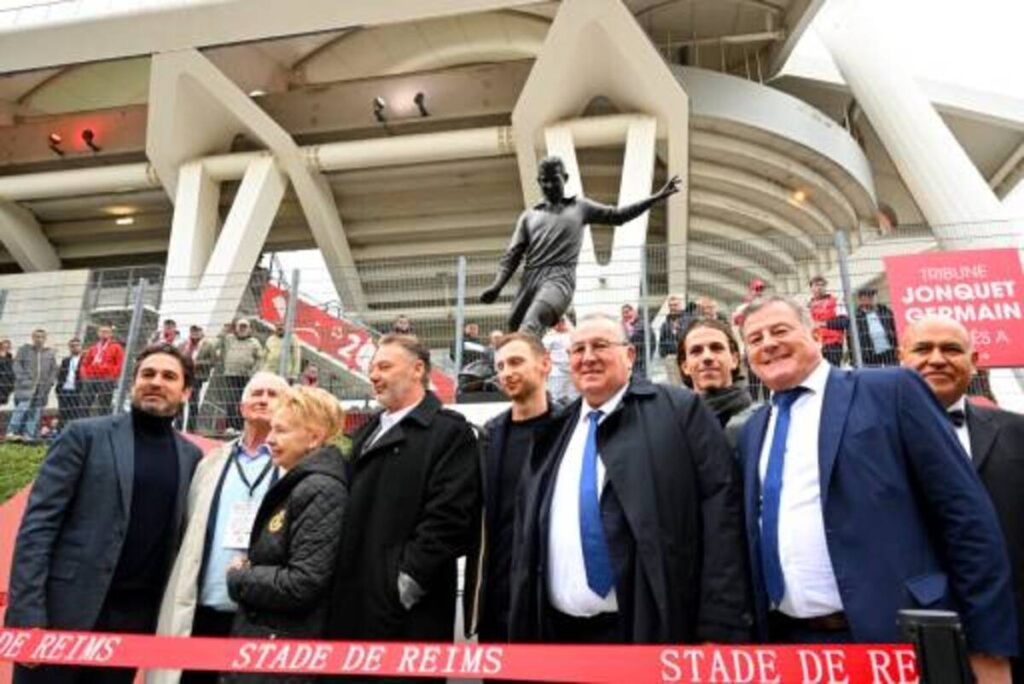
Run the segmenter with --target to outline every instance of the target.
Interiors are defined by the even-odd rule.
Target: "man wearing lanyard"
[[[276,398],[288,389],[286,381],[278,375],[259,371],[244,388],[240,409],[244,424],[242,436],[207,456],[197,467],[188,498],[188,525],[162,601],[157,630],[160,635],[187,636],[228,636],[237,606],[229,598],[226,585],[226,570],[234,558],[247,552],[253,519],[263,497],[278,478],[265,443]],[[151,671],[146,677],[149,684],[217,682],[218,673],[185,671]]]

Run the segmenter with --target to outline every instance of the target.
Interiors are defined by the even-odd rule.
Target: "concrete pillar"
[[[31,212],[16,204],[8,202],[0,202],[0,241],[15,260],[23,271],[28,272],[59,270],[62,264],[52,244],[48,241],[35,217]]]
[[[900,57],[890,47],[896,39],[885,34],[885,22],[879,20],[879,13],[884,13],[883,3],[858,0],[836,0],[827,7],[819,24],[819,33],[860,106],[868,117],[943,249],[971,249],[1019,246],[1022,226],[1010,224],[1001,203],[907,70],[903,68]]]

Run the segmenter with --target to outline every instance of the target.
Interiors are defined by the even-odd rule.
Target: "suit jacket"
[[[749,639],[751,625],[738,472],[730,450],[716,419],[694,393],[682,388],[656,385],[635,376],[618,407],[601,422],[597,434],[598,452],[606,467],[606,484],[600,496],[601,513],[615,576],[619,612],[633,643],[692,643],[698,641],[742,642]],[[546,586],[551,501],[559,465],[580,415],[583,400],[577,399],[536,436],[527,465],[527,481],[519,490],[511,585],[510,636],[512,641],[545,641],[551,637]]]
[[[350,475],[350,493],[342,537],[327,636],[337,638],[397,640],[449,641],[453,638],[456,603],[457,560],[471,549],[480,524],[480,479],[476,439],[470,426],[460,414],[443,408],[436,396],[429,391],[421,403],[370,446],[365,446],[381,423],[378,414],[355,435],[352,452],[356,457]],[[400,602],[397,585],[400,571],[411,577],[426,593],[408,610]]]
[[[1024,415],[1007,411],[977,406],[967,402],[966,414],[973,463],[995,507],[1007,545],[1014,577],[1020,648],[1014,667],[1015,681],[1024,682],[1024,647]]]
[[[77,421],[69,424],[50,448],[34,482],[18,533],[11,572],[9,602],[5,620],[7,627],[32,627],[89,631],[94,627],[119,560],[128,527],[134,476],[134,436],[130,414]],[[173,533],[167,541],[171,548],[168,558],[172,561],[182,527],[189,482],[201,454],[198,448],[176,435],[179,474]]]
[[[57,394],[68,394],[63,388],[69,372],[71,357],[69,356],[61,360],[59,369],[57,375],[56,388]],[[79,354],[79,361],[76,367],[75,382],[75,393],[79,392],[81,388],[81,378],[82,356]]]
[[[911,608],[955,610],[961,615],[970,651],[1012,656],[1018,643],[1009,564],[993,507],[966,458],[954,432],[932,392],[915,372],[902,368],[843,371],[832,368],[824,392],[818,448],[821,502],[827,546],[844,608],[855,642],[895,642],[900,638],[897,622],[898,610]],[[759,460],[769,414],[765,406],[748,421],[739,440],[744,474],[748,539],[760,630],[764,637],[768,605],[761,570],[759,547]]]

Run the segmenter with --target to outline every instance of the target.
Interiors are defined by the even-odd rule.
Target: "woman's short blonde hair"
[[[344,424],[344,412],[338,400],[330,393],[320,388],[304,386],[299,386],[291,388],[281,396],[278,397],[276,410],[288,409],[301,423],[307,426],[314,426],[323,429],[325,434],[324,443],[332,442],[341,432]]]

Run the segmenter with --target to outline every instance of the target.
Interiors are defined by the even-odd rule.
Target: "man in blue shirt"
[[[188,526],[161,604],[158,626],[158,634],[180,636],[229,636],[237,605],[229,598],[226,583],[227,569],[235,558],[247,553],[252,522],[263,497],[278,477],[265,442],[277,397],[289,389],[286,381],[278,375],[260,371],[253,376],[245,387],[240,405],[244,426],[242,436],[204,458],[197,468],[188,497]],[[213,672],[169,671],[151,671],[146,679],[149,684],[163,684],[216,682],[218,674]]]
[[[863,287],[857,291],[857,310],[855,315],[856,329],[859,338],[864,366],[898,366],[896,329],[892,309],[875,301],[876,291],[874,287]]]

